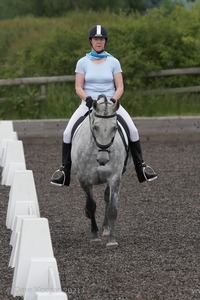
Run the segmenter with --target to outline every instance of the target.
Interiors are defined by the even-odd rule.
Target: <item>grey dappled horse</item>
[[[87,116],[77,131],[76,131],[72,141],[72,149],[71,153],[72,161],[72,166],[76,171],[78,175],[78,179],[86,197],[86,204],[85,211],[86,215],[91,221],[91,228],[93,239],[94,241],[98,241],[98,228],[95,217],[96,203],[93,197],[93,193],[92,191],[93,185],[97,185],[107,183],[104,193],[105,207],[105,216],[103,224],[103,236],[107,236],[108,238],[107,246],[117,246],[118,244],[115,238],[115,223],[117,216],[117,204],[124,165],[127,155],[127,150],[118,131],[118,125],[116,112],[119,106],[119,102],[108,101],[104,95],[100,95],[97,101],[93,101],[93,109],[91,114]]]

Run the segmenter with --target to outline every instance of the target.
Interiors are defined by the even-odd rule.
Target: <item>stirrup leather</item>
[[[64,186],[65,181],[66,177],[65,172],[63,170],[59,169],[57,170],[53,173],[53,174],[51,178],[51,184],[53,185]],[[55,178],[55,174],[58,173],[60,173],[61,172],[63,176],[63,182],[61,183],[57,183],[52,181],[54,180],[58,180],[60,178],[58,177]]]

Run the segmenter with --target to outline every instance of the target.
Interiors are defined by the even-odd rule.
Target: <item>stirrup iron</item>
[[[142,171],[143,169],[143,174],[146,181],[149,182],[154,180],[157,179],[157,175],[156,174],[152,167],[148,166],[149,165],[144,165]],[[145,172],[147,170],[148,171],[149,169],[150,173],[150,174],[155,175],[156,175],[155,177],[151,178],[148,179]]]
[[[63,187],[65,182],[66,176],[64,171],[59,169],[55,171],[52,176],[50,181],[52,185],[62,186]],[[55,177],[56,172],[57,173],[62,173],[63,177],[64,178],[62,183],[61,184],[52,182],[52,180],[58,179],[60,177]]]

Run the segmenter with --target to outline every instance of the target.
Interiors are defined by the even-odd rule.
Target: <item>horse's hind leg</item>
[[[95,215],[96,209],[96,203],[93,198],[92,189],[92,187],[91,186],[87,186],[81,183],[81,185],[85,193],[86,199],[85,213],[87,217],[91,220],[91,226],[92,238],[94,239],[98,239],[98,227],[96,221]]]

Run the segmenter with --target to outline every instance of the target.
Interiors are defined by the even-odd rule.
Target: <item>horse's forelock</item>
[[[108,100],[106,96],[104,95],[99,95],[99,96],[95,104],[97,105],[93,105],[94,110],[99,114],[102,115],[106,116],[111,114],[115,113],[115,112],[118,108],[118,107],[116,108],[117,105],[113,105],[113,103],[109,101]]]

